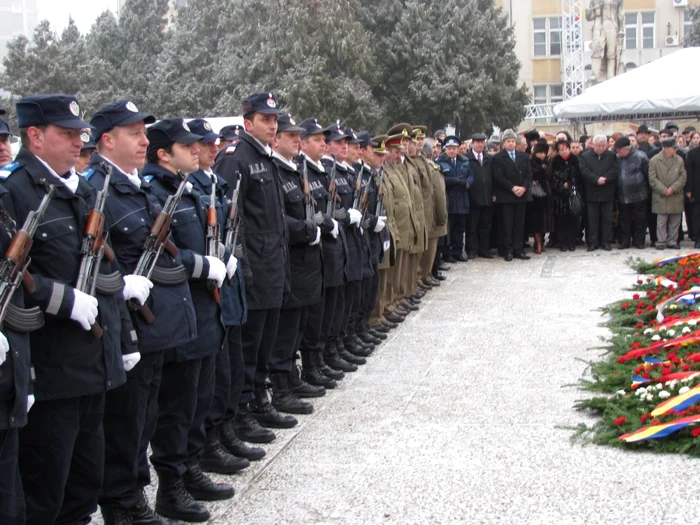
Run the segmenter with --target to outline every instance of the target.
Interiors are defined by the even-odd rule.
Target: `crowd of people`
[[[553,246],[573,251],[585,236],[589,250],[610,249],[615,237],[621,248],[644,247],[647,227],[657,248],[676,246],[683,210],[699,246],[700,168],[697,132],[687,129],[688,155],[678,145],[678,129],[670,123],[660,134],[656,149],[644,125],[635,133],[572,138],[562,131],[551,144],[534,129],[522,136],[508,129],[496,138],[477,133],[468,141],[439,132],[428,138],[426,126],[400,123],[380,135],[309,117],[299,122],[278,108],[273,92],[252,93],[242,103],[243,126],[228,126],[216,134],[206,119],[156,118],[124,99],[97,109],[85,123],[77,99],[69,94],[27,96],[16,103],[21,149],[13,160],[9,145],[10,127],[0,117],[0,193],[3,259],[0,270],[0,524],[86,524],[99,506],[106,525],[205,522],[211,515],[202,502],[233,498],[233,485],[214,481],[207,473],[235,474],[266,455],[263,445],[276,440],[274,429],[293,427],[314,409],[312,402],[363,365],[388,334],[421,306],[422,298],[444,280],[450,264],[476,258],[530,259],[525,250],[532,236],[536,255]],[[153,508],[144,491],[154,468],[159,483]]]

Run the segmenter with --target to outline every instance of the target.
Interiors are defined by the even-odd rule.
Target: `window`
[[[655,47],[655,12],[645,12],[641,14],[642,22],[642,48],[646,49],[650,49]]]
[[[550,103],[555,104],[559,103],[563,101],[563,85],[550,85]]]
[[[637,25],[638,13],[634,12],[635,13],[625,13],[625,49],[637,49]]]
[[[533,103],[537,105],[543,104],[547,104],[547,86],[545,85],[543,86],[534,86],[533,88],[534,94]]]
[[[533,52],[534,56],[557,56],[561,54],[562,46],[562,39],[561,30],[562,24],[561,17],[539,17],[533,19]]]

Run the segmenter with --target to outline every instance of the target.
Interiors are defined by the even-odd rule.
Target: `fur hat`
[[[511,129],[507,129],[502,133],[501,138],[501,142],[503,142],[508,139],[516,139],[517,136],[515,132]]]
[[[532,148],[531,154],[534,156],[538,153],[548,153],[549,149],[549,145],[545,142],[537,142]]]

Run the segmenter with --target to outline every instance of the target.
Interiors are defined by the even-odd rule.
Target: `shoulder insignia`
[[[82,176],[87,180],[88,180],[94,175],[95,171],[95,169],[94,168],[90,168],[83,172],[82,171]]]
[[[152,175],[147,175],[143,177],[144,180],[149,183],[153,180],[154,176]]]
[[[225,154],[230,154],[234,153],[237,147],[237,145],[229,145],[226,149]]]
[[[18,162],[13,162],[11,163],[6,165],[0,169],[0,180],[4,180],[8,178],[15,170],[21,166]]]

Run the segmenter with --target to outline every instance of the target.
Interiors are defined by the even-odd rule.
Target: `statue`
[[[622,62],[622,54],[624,43],[624,21],[623,8],[624,0],[591,0],[589,6],[585,11],[586,21],[593,21],[592,62],[592,81],[599,82],[611,78],[624,71],[624,66]]]

